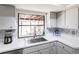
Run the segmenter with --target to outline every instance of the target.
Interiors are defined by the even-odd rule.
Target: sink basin
[[[35,43],[39,42],[48,41],[44,38],[43,37],[39,38],[35,38],[28,41],[31,43]]]

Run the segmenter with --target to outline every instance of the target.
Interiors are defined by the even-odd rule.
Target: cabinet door
[[[57,53],[64,54],[73,54],[74,53],[74,49],[73,49],[70,47],[62,43],[58,42],[57,41],[56,47],[57,45]]]
[[[16,29],[16,21],[17,21],[15,17],[15,7],[7,5],[0,5],[0,30],[11,29]]]
[[[46,24],[48,28],[56,27],[56,13],[51,13],[50,11],[47,15],[47,23]]]
[[[41,54],[56,54],[56,47],[54,46],[53,48],[52,46],[41,50],[40,51]]]
[[[57,27],[61,28],[65,28],[66,24],[65,23],[66,18],[65,20],[65,11],[64,11],[57,13]]]
[[[41,50],[40,49],[40,54],[50,54],[50,52],[51,48],[45,48]]]
[[[24,48],[23,50],[23,54],[28,54],[35,51],[38,51],[38,47],[36,46],[34,47]]]
[[[74,8],[66,10],[66,28],[73,29],[78,29],[78,8]]]
[[[0,17],[0,30],[11,29],[16,29],[16,21],[15,17]]]
[[[67,51],[62,48],[58,46],[57,47],[57,54],[69,54]]]
[[[13,6],[5,5],[1,5],[0,3],[0,16],[6,16],[11,17],[15,17],[15,7]]]
[[[1,54],[22,54],[22,49],[17,49],[19,50],[15,50],[6,52],[0,53]]]
[[[56,54],[57,53],[56,50],[56,42],[52,42],[51,45],[50,49],[51,47],[50,51],[50,54]]]
[[[27,48],[24,48],[23,51],[24,55],[25,54],[33,52],[40,50],[41,52],[43,50],[44,52],[45,47],[47,51],[48,50],[47,47],[50,47],[50,43],[46,43],[48,44],[44,44],[40,45]]]
[[[56,48],[56,46],[52,46],[50,50],[50,54],[56,54],[57,53]]]

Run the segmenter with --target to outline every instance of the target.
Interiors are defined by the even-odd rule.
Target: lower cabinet
[[[49,43],[36,46],[28,48],[23,49],[23,53],[26,54],[72,54],[79,53],[79,49],[77,50],[70,47],[60,42],[51,42],[53,43]]]
[[[58,42],[56,43],[57,49],[57,54],[74,54],[75,53],[75,49],[72,48],[60,42]]]
[[[16,49],[18,50],[14,50],[6,52],[0,53],[1,54],[22,54],[22,49]]]
[[[47,48],[45,48],[41,50],[40,49],[40,54],[50,54],[51,50],[51,47]]]
[[[31,54],[40,54],[40,52],[39,51],[35,51],[35,52],[28,53]]]
[[[32,46],[27,48],[19,49],[15,50],[2,53],[0,54],[79,54],[79,49],[74,49],[60,42],[51,42],[49,43],[42,44],[40,45]]]
[[[57,53],[56,46],[51,46],[50,53],[51,54],[56,54]]]
[[[56,50],[54,46],[52,46],[47,48],[46,48],[42,50],[40,50],[40,53],[43,54],[56,54]]]
[[[57,54],[69,54],[67,51],[62,48],[58,46],[57,47]]]
[[[36,46],[23,49],[23,54],[56,54],[56,50],[54,44],[54,42],[50,43],[49,43]]]

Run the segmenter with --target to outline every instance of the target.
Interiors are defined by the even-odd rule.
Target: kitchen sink
[[[34,43],[46,41],[48,40],[42,37],[40,38],[36,38],[29,40],[30,43]]]

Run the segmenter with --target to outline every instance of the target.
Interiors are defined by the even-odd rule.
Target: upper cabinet
[[[15,29],[16,29],[16,22],[15,11],[15,7],[14,6],[4,5],[0,5],[0,30]]]
[[[0,30],[7,30],[12,29],[16,29],[16,19],[13,17],[0,17]]]
[[[78,8],[74,8],[66,10],[66,28],[71,29],[78,29]]]
[[[12,16],[10,17],[15,17],[15,7],[14,6],[6,5],[0,5],[0,16],[5,16],[9,17]]]
[[[66,23],[65,22],[65,11],[61,11],[63,12],[58,12],[57,15],[57,27],[60,28],[65,28]]]
[[[57,27],[61,28],[74,29],[78,29],[78,12],[79,14],[78,9],[77,7],[75,8],[67,9],[67,10],[57,13]]]
[[[50,12],[48,13],[47,14],[47,26],[46,24],[47,28],[51,28],[56,27],[56,13]]]

